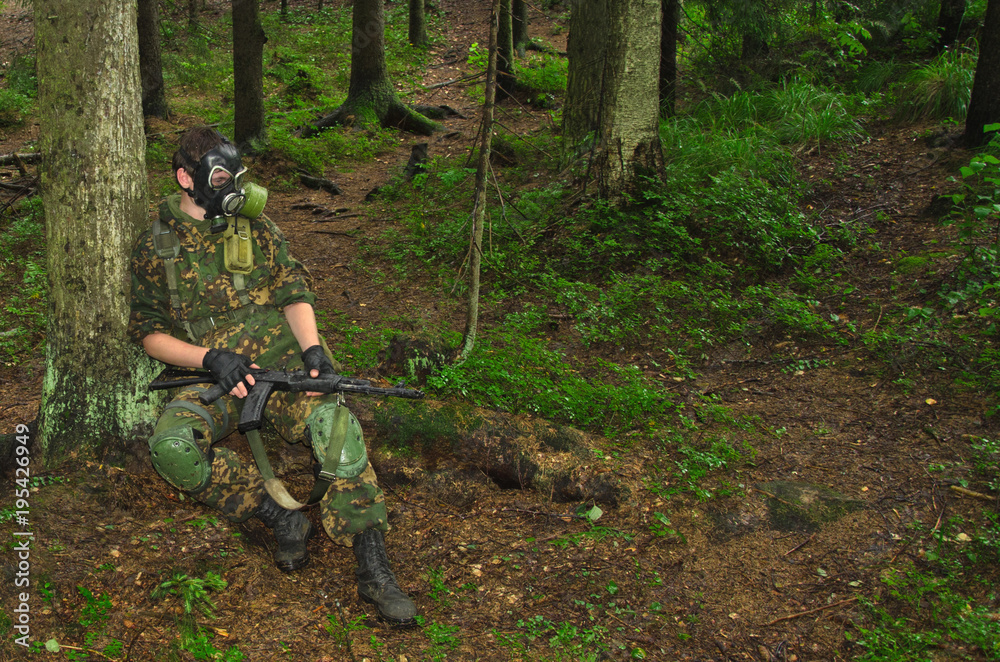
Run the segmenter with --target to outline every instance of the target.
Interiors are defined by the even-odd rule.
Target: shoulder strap
[[[164,261],[168,290],[175,321],[181,324],[191,340],[195,340],[188,322],[182,315],[178,286],[180,265],[178,261],[180,253],[180,242],[171,224],[171,220],[168,206],[165,201],[160,207],[158,217],[154,219],[152,227],[152,238],[156,255]]]

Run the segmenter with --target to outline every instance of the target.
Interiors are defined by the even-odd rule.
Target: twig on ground
[[[997,501],[996,497],[986,494],[978,492],[956,485],[951,485],[950,489],[960,494],[974,498],[990,501]]]
[[[486,71],[469,75],[424,87],[416,88],[416,89],[405,92],[399,94],[400,97],[404,97],[423,91],[428,91],[434,89],[436,89],[457,83],[474,80],[485,76]]]
[[[802,612],[778,618],[766,623],[765,626],[771,626],[780,622],[805,616],[825,610],[845,605],[857,600],[857,597],[853,597],[842,601]]]
[[[800,549],[813,540],[816,534],[814,533],[804,541],[784,554],[786,557]]]

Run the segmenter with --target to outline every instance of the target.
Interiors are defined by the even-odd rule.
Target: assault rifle
[[[245,434],[264,482],[265,489],[278,504],[289,510],[297,510],[317,503],[323,496],[334,479],[347,434],[349,415],[345,407],[338,407],[325,459],[308,500],[302,504],[288,493],[281,481],[275,477],[262,443],[259,430],[266,404],[273,391],[336,393],[355,393],[373,395],[384,395],[415,399],[424,397],[423,391],[407,388],[402,383],[390,388],[375,387],[367,380],[335,375],[324,378],[312,378],[303,370],[291,371],[251,368],[247,370],[256,382],[249,389],[240,416],[238,430]],[[150,385],[150,390],[161,390],[187,385],[209,383],[214,384],[199,395],[199,400],[206,405],[226,394],[209,371],[202,369],[167,367]]]
[[[250,368],[247,373],[255,379],[255,384],[249,387],[238,425],[240,433],[260,429],[265,406],[273,391],[336,393],[392,396],[413,399],[424,398],[424,392],[407,388],[402,382],[390,388],[372,386],[369,380],[336,375],[325,378],[312,378],[303,370],[290,371]],[[195,384],[208,383],[214,384],[198,397],[203,404],[209,404],[225,394],[209,370],[200,369],[168,367],[149,385],[150,390],[160,390]]]

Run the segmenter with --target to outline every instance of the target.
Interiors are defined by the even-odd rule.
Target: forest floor
[[[425,625],[409,629],[386,628],[356,596],[353,554],[321,536],[311,540],[311,564],[289,576],[272,565],[270,543],[259,522],[231,526],[169,488],[153,471],[141,448],[132,448],[122,465],[76,461],[46,471],[51,479],[31,494],[30,589],[16,589],[15,521],[3,523],[0,594],[8,617],[20,592],[29,590],[32,640],[56,639],[72,653],[86,647],[96,659],[197,659],[177,646],[181,600],[151,598],[151,591],[177,571],[196,579],[217,571],[229,585],[211,596],[216,618],[198,617],[218,650],[236,647],[250,660],[507,660],[580,659],[579,650],[605,650],[606,659],[818,661],[849,659],[861,651],[850,640],[866,622],[862,602],[883,594],[882,573],[923,555],[912,534],[914,525],[930,529],[956,515],[971,516],[982,505],[948,489],[953,475],[928,472],[931,465],[950,466],[969,453],[968,437],[996,435],[997,421],[986,418],[982,398],[958,390],[926,369],[905,389],[872,367],[859,343],[812,345],[765,337],[752,347],[722,348],[696,367],[697,377],[663,386],[689,403],[710,392],[737,416],[755,417],[781,434],[755,444],[755,461],[739,469],[741,495],[700,502],[688,493],[667,498],[644,481],[646,468],[664,460],[661,450],[639,443],[618,454],[615,439],[592,441],[607,452],[585,459],[592,472],[610,473],[632,490],[593,524],[574,515],[575,503],[560,502],[536,490],[504,486],[455,457],[391,459],[379,441],[370,404],[356,404],[390,510],[389,554],[401,586],[417,603]],[[945,232],[927,208],[970,154],[949,145],[947,129],[875,123],[867,127],[870,139],[844,150],[801,153],[803,176],[815,186],[807,202],[831,222],[869,224],[883,252],[848,265],[856,296],[819,303],[866,330],[880,325],[880,311],[865,302],[911,297],[916,306],[927,284],[906,281],[894,268],[894,260],[941,242]],[[392,206],[364,196],[400,171],[414,143],[429,141],[431,154],[470,150],[480,111],[463,89],[453,84],[410,99],[455,107],[466,116],[444,120],[447,129],[427,139],[403,134],[397,150],[368,163],[338,164],[341,196],[315,191],[273,191],[267,207],[315,278],[320,309],[343,312],[355,325],[378,325],[391,318],[462,329],[464,306],[418,278],[390,294],[371,274],[383,267],[377,255],[365,254],[365,269],[356,268],[359,237],[377,236],[392,219]],[[831,488],[860,506],[835,523],[812,529],[785,525],[770,516],[767,483],[801,480]],[[470,42],[486,43],[486,3],[439,0],[449,35],[432,56],[426,85],[459,77]],[[24,364],[0,368],[0,434],[35,420],[40,393],[43,356]],[[557,331],[571,348],[642,366],[651,376],[671,361],[662,348],[645,347],[631,355],[614,349],[582,349],[566,323]],[[295,492],[307,491],[306,458],[297,446],[288,446],[276,462]],[[512,104],[498,111],[506,124],[527,131],[549,117]],[[564,50],[566,36],[541,14],[532,14],[532,36]],[[263,157],[248,164],[259,182],[287,173],[292,166]],[[19,151],[38,134],[28,126],[0,140],[0,153]],[[777,348],[813,367],[795,371],[769,359]],[[4,635],[0,659],[35,658]],[[944,644],[938,659],[977,659],[976,651]],[[197,119],[179,117],[149,127],[150,134],[182,129]],[[664,513],[683,538],[662,534],[655,513]],[[316,223],[316,208],[339,209],[340,220]],[[484,305],[482,324],[489,326],[506,312]],[[236,434],[224,442],[250,458],[244,440]],[[6,505],[15,486],[9,473],[1,483]],[[943,139],[939,148],[924,139],[932,133]]]

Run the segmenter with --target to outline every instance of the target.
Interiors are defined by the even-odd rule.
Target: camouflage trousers
[[[198,386],[182,388],[159,417],[154,433],[155,437],[179,428],[190,428],[199,447],[211,461],[211,476],[206,487],[194,493],[187,493],[192,498],[223,513],[228,520],[238,522],[246,520],[256,512],[266,495],[261,475],[252,462],[246,462],[232,449],[212,446],[236,430],[243,402],[227,395],[208,405],[201,404],[197,396],[206,389]],[[388,531],[384,494],[378,486],[374,470],[369,462],[356,478],[337,477],[319,503],[321,521],[326,532],[335,543],[351,547],[354,534],[370,528]],[[271,396],[265,410],[265,416],[285,440],[294,442],[307,440],[306,421],[312,411],[321,404],[335,402],[337,395],[309,396],[305,394],[275,391]],[[311,439],[313,444],[326,444],[327,439]]]

